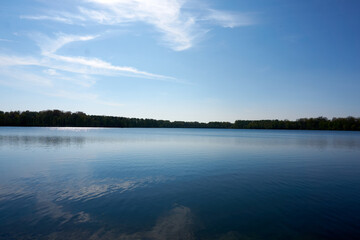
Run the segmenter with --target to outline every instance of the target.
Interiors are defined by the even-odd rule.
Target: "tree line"
[[[48,110],[39,112],[29,111],[14,111],[6,112],[0,111],[0,126],[24,126],[61,127],[107,127],[130,128],[212,128],[235,129],[286,129],[309,130],[343,130],[360,131],[360,118],[349,117],[343,118],[332,118],[331,120],[324,117],[312,118],[302,118],[295,121],[283,120],[237,120],[233,123],[227,122],[210,122],[206,123],[198,122],[173,121],[137,118],[133,118],[106,116],[88,115],[82,112],[72,112],[56,110]]]

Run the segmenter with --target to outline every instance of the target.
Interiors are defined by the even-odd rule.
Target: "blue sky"
[[[4,111],[57,109],[69,111],[82,111],[89,114],[192,121],[233,121],[237,119],[295,119],[303,117],[333,117],[360,116],[360,2],[347,0],[297,0],[216,0],[66,0],[58,1],[36,0],[13,0],[0,2],[0,109]]]

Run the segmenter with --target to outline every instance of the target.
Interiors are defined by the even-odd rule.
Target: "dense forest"
[[[60,127],[101,127],[156,128],[199,128],[254,129],[287,129],[310,130],[345,130],[360,131],[360,118],[349,117],[345,118],[334,118],[330,120],[324,117],[312,118],[303,118],[295,121],[283,120],[238,120],[233,123],[227,122],[207,122],[209,123],[176,121],[132,118],[106,116],[88,115],[82,112],[66,112],[58,110],[47,110],[38,112],[26,111],[21,112],[17,111],[6,112],[0,111],[0,126],[38,126],[51,127],[55,126]]]

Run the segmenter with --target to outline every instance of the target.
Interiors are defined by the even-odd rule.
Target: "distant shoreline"
[[[92,127],[115,128],[206,128],[229,129],[265,129],[304,130],[330,130],[353,131],[360,131],[360,118],[350,117],[328,119],[324,117],[310,118],[302,118],[295,121],[283,120],[237,120],[233,123],[229,122],[209,122],[207,123],[199,122],[174,121],[137,118],[118,117],[110,116],[88,115],[82,112],[68,112],[57,110],[47,110],[39,112],[27,111],[16,111],[6,112],[0,111],[0,126],[39,127]]]

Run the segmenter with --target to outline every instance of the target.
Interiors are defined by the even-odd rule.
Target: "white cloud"
[[[96,80],[93,76],[114,76],[121,75],[169,81],[178,81],[171,77],[155,74],[139,70],[135,68],[126,66],[117,66],[97,58],[89,58],[78,56],[65,56],[57,54],[58,50],[67,44],[77,41],[88,41],[96,38],[98,36],[88,35],[84,36],[72,35],[67,35],[59,32],[54,39],[41,34],[32,34],[31,37],[36,41],[40,48],[40,55],[36,57],[27,57],[8,55],[0,55],[0,84],[17,88],[30,90],[50,96],[90,102],[115,107],[124,106],[120,103],[101,99],[97,94],[86,91],[85,92],[80,88],[74,88],[75,85],[88,88],[95,84]],[[39,71],[39,67],[44,69]],[[66,89],[75,89],[70,91]]]
[[[12,40],[0,38],[0,41],[5,42],[12,42]]]
[[[14,56],[0,55],[0,66],[8,66],[25,65],[37,65],[39,61],[36,59],[32,57],[24,57]]]
[[[49,75],[54,76],[59,75],[56,70],[52,69],[47,69],[43,71],[45,73]]]
[[[69,18],[58,16],[51,16],[42,15],[38,16],[20,16],[21,19],[38,20],[49,20],[61,22],[69,24],[73,24],[73,20]]]
[[[56,34],[56,38],[50,38],[45,35],[36,33],[38,34],[31,34],[31,38],[33,38],[41,50],[41,57],[36,58],[32,57],[25,57],[0,55],[0,66],[37,66],[51,68],[52,74],[48,70],[45,70],[47,74],[54,75],[55,69],[67,72],[90,75],[108,75],[112,76],[121,75],[162,80],[171,81],[176,81],[176,78],[171,77],[139,70],[133,67],[125,66],[117,66],[97,58],[89,58],[78,56],[65,56],[56,54],[57,51],[67,44],[78,41],[87,41],[95,39],[99,35],[88,35],[84,36],[74,35],[68,35],[61,33]]]
[[[118,102],[105,100],[96,93],[92,93],[86,90],[84,91],[80,88],[74,88],[74,83],[83,87],[88,87],[93,83],[93,79],[89,78],[87,80],[86,76],[77,76],[69,77],[59,76],[59,74],[49,76],[47,71],[42,72],[47,75],[44,76],[40,73],[32,73],[27,70],[22,70],[18,68],[14,72],[14,69],[6,67],[0,67],[0,84],[2,85],[33,92],[37,94],[79,101],[85,101],[88,103],[104,105],[114,107],[121,107],[125,105]],[[65,82],[61,83],[62,80],[73,83],[69,85]],[[47,69],[52,70],[54,69]]]
[[[255,24],[255,21],[253,17],[248,14],[243,14],[228,12],[211,9],[209,9],[207,15],[205,15],[203,20],[211,21],[212,22],[223,27],[230,28],[238,27],[243,26],[247,26]]]
[[[58,12],[48,16],[44,15],[36,16],[22,16],[22,18],[37,20],[52,20],[70,24],[78,24],[93,23],[105,25],[113,25],[123,27],[125,23],[131,23],[142,22],[154,27],[154,29],[161,33],[161,38],[164,43],[172,49],[176,51],[182,51],[191,48],[198,39],[207,32],[207,29],[201,24],[205,22],[224,27],[228,27],[232,28],[236,27],[252,25],[255,23],[252,15],[239,13],[222,11],[209,8],[204,9],[200,8],[193,9],[188,6],[188,0],[83,0],[81,5],[77,8],[79,12],[75,13]]]
[[[113,65],[109,63],[96,58],[74,57],[68,56],[64,56],[53,54],[49,54],[44,57],[38,59],[27,57],[22,57],[14,56],[0,55],[0,66],[37,66],[41,67],[50,68],[54,70],[58,70],[71,73],[80,74],[90,75],[107,76],[116,76],[120,75],[134,77],[139,77],[143,78],[161,80],[163,81],[182,82],[172,77],[145,72],[132,67],[120,66]],[[49,74],[47,69],[45,73]]]
[[[119,24],[127,22],[144,22],[155,27],[156,30],[162,33],[164,42],[170,46],[173,50],[180,51],[192,47],[193,39],[196,28],[195,20],[193,16],[183,13],[182,8],[185,1],[175,0],[123,0],[88,0],[88,2],[93,3],[95,8],[92,11],[85,8],[80,8],[81,12],[89,18],[102,24]]]
[[[80,41],[87,41],[92,40],[98,37],[98,35],[87,35],[83,36],[75,35],[70,35],[61,33],[57,33],[55,38],[50,38],[47,36],[42,34],[36,33],[35,34],[31,34],[30,37],[34,39],[37,43],[41,50],[43,55],[48,55],[54,53],[65,45],[73,42]]]
[[[92,86],[96,83],[96,78],[93,77],[86,74],[73,74],[70,76],[62,76],[64,75],[58,76],[57,74],[57,79],[63,80],[80,86],[88,88]]]
[[[74,24],[86,26],[90,24],[111,26],[111,28],[127,28],[133,24],[140,22],[150,26],[160,34],[161,41],[175,51],[181,51],[191,48],[199,38],[206,33],[211,25],[217,25],[230,28],[255,24],[251,16],[237,13],[232,13],[206,8],[190,6],[188,0],[79,0],[74,7],[75,11],[67,12],[49,9],[48,14],[20,16],[23,19],[45,21],[55,21],[67,24]],[[89,88],[95,84],[97,76],[127,76],[176,82],[187,83],[172,77],[148,72],[129,66],[120,66],[96,57],[72,56],[62,54],[59,50],[66,45],[76,42],[87,42],[98,38],[103,35],[86,34],[82,35],[55,33],[52,37],[39,33],[34,33],[29,36],[35,41],[41,50],[38,56],[21,56],[0,54],[0,72],[2,84],[12,84],[9,79],[15,79],[14,84],[28,83],[23,86],[43,86],[44,93],[48,92],[54,96],[66,98],[74,98],[74,96],[101,104],[113,106],[120,106],[120,104],[102,100],[95,94],[78,92],[79,94],[67,91],[73,86]],[[5,39],[0,39],[0,41],[8,41]]]
[[[0,82],[5,85],[18,87],[19,86],[24,86],[30,84],[34,86],[47,87],[51,87],[53,84],[51,80],[45,77],[41,76],[37,74],[31,73],[27,71],[18,69],[14,71],[10,68],[0,68],[0,75],[1,77]]]
[[[169,77],[161,75],[154,74],[143,71],[141,71],[137,69],[132,67],[122,66],[116,66],[102,60],[96,58],[74,57],[66,56],[62,56],[54,54],[48,55],[48,56],[56,60],[80,65],[84,67],[89,67],[93,69],[95,69],[95,71],[91,71],[88,73],[96,73],[96,69],[101,70],[107,71],[107,73],[120,73],[149,78],[160,79],[174,79],[171,77]],[[102,74],[106,74],[106,72],[101,72]]]
[[[46,12],[50,15],[24,15],[20,16],[21,19],[38,20],[46,20],[55,21],[67,24],[78,24],[82,22],[87,20],[82,16],[78,14],[74,14],[67,12],[61,12],[50,10],[49,10]]]

